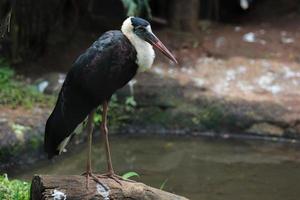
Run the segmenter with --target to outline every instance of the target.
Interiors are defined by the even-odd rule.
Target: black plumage
[[[59,95],[56,105],[46,124],[45,133],[45,150],[50,158],[59,153],[58,147],[63,140],[71,135],[76,127],[85,119],[92,110],[105,101],[108,101],[114,92],[118,89],[122,87],[132,79],[137,72],[138,66],[135,61],[137,52],[134,47],[127,38],[121,31],[109,31],[105,33],[86,50],[74,63],[71,69],[68,73]]]

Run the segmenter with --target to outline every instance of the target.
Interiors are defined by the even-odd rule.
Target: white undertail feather
[[[59,155],[60,154],[65,151],[65,148],[67,144],[68,144],[70,140],[72,135],[71,135],[67,137],[59,144],[59,145],[57,149],[59,151]]]
[[[61,142],[57,148],[57,149],[59,152],[60,155],[61,153],[66,151],[66,149],[65,149],[73,135],[79,134],[83,132],[84,131],[85,123],[86,125],[87,117],[84,121],[77,126],[71,135],[67,137]]]
[[[131,21],[131,17],[128,17],[123,23],[121,30],[126,37],[128,38],[131,43],[135,48],[137,53],[137,58],[136,63],[137,63],[139,67],[139,71],[144,71],[150,68],[151,68],[152,65],[155,57],[155,53],[152,46],[147,42],[138,37],[133,31],[133,27]],[[151,31],[151,27],[149,26],[146,28]]]

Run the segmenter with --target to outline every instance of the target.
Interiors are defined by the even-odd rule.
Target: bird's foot
[[[95,181],[95,182],[100,184],[104,187],[103,183],[101,183],[101,182],[97,176],[98,175],[96,175],[91,172],[85,172],[82,174],[81,175],[86,177],[86,188],[89,189],[89,184],[90,178]]]
[[[110,178],[117,182],[119,185],[123,185],[122,184],[120,180],[122,180],[122,177],[119,176],[112,172],[111,173],[109,172],[104,174],[98,175],[96,176],[99,178]]]
[[[113,172],[108,172],[104,174],[97,175],[98,178],[110,178],[117,182],[118,184],[122,185],[121,181],[135,182],[135,181],[127,179],[122,178],[121,176],[117,175]]]

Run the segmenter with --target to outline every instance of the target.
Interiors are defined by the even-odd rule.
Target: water
[[[136,171],[140,176],[138,180],[154,187],[160,187],[163,182],[167,180],[164,189],[171,192],[196,200],[300,200],[300,154],[299,147],[295,147],[290,144],[279,144],[254,141],[239,141],[217,140],[198,138],[188,138],[148,137],[112,137],[111,142],[114,168],[119,175],[129,171]],[[86,152],[85,146],[80,146],[74,150],[70,151],[53,162],[45,161],[37,164],[36,167],[27,171],[17,170],[13,177],[30,180],[33,174],[81,174],[85,168]],[[93,166],[96,171],[104,172],[105,166],[105,159],[103,147],[100,142],[93,145]]]

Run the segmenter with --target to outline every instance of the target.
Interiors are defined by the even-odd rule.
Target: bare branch
[[[6,33],[10,32],[11,17],[12,9],[10,9],[10,10],[4,19],[1,21],[0,26],[0,37],[2,38],[4,37]]]

